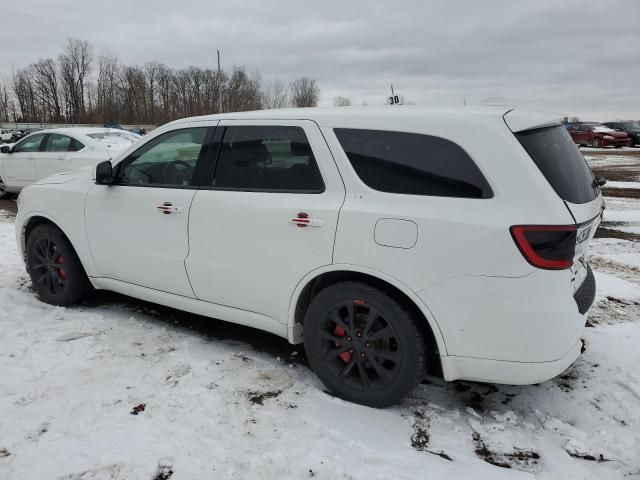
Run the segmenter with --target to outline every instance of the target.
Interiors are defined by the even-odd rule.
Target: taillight
[[[522,254],[529,263],[537,268],[555,270],[567,269],[572,266],[575,252],[577,227],[575,225],[559,226],[521,225],[511,227],[510,230],[516,244]]]

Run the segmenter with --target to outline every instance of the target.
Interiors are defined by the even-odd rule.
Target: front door
[[[35,134],[27,137],[22,140],[15,145],[11,153],[4,156],[4,162],[5,182],[8,186],[22,188],[37,180],[36,157],[38,155],[46,134]]]
[[[193,297],[193,292],[189,284],[184,263],[189,250],[188,231],[189,209],[196,190],[191,187],[199,156],[205,155],[208,126],[187,124],[152,138],[114,167],[116,178],[114,186],[96,185],[90,190],[86,201],[85,220],[88,239],[93,258],[100,276],[114,279],[183,296]]]
[[[333,248],[338,216],[345,194],[344,187],[330,152],[316,124],[310,121],[244,121],[222,120],[215,134],[219,147],[214,177],[205,188],[201,188],[195,195],[190,214],[189,228],[190,252],[186,262],[188,273],[197,298],[214,303],[263,314],[284,323],[293,291],[302,278],[315,269],[332,263]]]

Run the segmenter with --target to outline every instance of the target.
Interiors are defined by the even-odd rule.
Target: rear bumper
[[[557,360],[546,362],[514,362],[451,356],[441,357],[443,372],[445,380],[463,380],[515,385],[526,385],[539,383],[554,378],[571,366],[580,355],[582,344],[578,339],[564,356]]]
[[[595,282],[582,281],[585,289],[579,288],[574,292],[572,272],[568,270],[554,271],[536,269],[525,277],[501,277],[461,276],[446,280],[418,293],[433,315],[443,336],[446,352],[441,352],[443,363],[451,363],[449,378],[484,379],[517,384],[535,382],[558,373],[572,363],[578,354],[573,355],[584,329],[588,309],[593,302]],[[503,373],[491,373],[491,369],[501,367]],[[521,367],[523,374],[517,373]]]

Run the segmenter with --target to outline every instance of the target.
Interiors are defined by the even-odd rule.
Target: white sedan
[[[54,174],[75,170],[82,167],[95,164],[111,158],[116,154],[126,149],[138,140],[141,136],[123,130],[103,128],[81,128],[72,127],[65,128],[41,130],[25,137],[14,145],[1,145],[0,150],[0,199],[11,193],[16,193],[26,186],[38,180]]]

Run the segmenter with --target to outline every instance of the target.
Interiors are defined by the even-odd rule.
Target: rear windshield
[[[518,132],[515,135],[560,197],[569,202],[578,204],[590,202],[596,198],[597,190],[593,183],[593,175],[582,154],[574,143],[571,137],[565,128],[561,126],[556,126]]]

